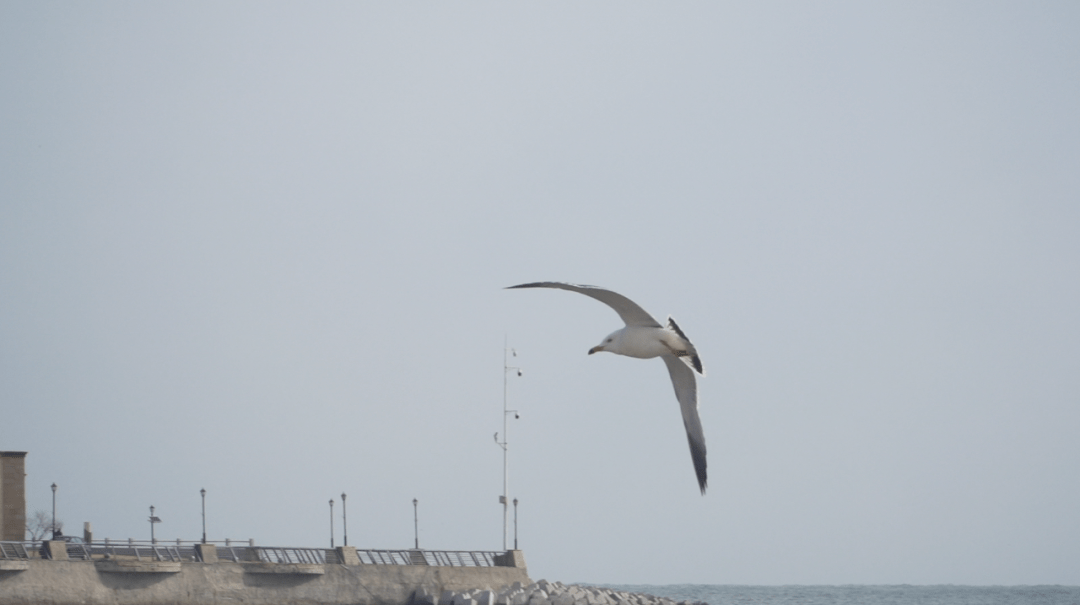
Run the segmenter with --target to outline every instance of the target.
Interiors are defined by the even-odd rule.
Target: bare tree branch
[[[40,509],[27,516],[26,531],[29,539],[36,541],[51,538],[55,532],[62,531],[63,523],[59,518],[54,529],[51,516],[48,512]]]

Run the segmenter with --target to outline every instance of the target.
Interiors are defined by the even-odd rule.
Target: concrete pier
[[[347,564],[295,565],[234,561],[194,562],[135,561],[122,559],[96,560],[53,560],[34,558],[18,561],[17,569],[0,568],[0,604],[9,605],[236,605],[406,605],[416,593],[437,594],[483,589],[499,590],[516,582],[526,585],[530,583],[521,551],[511,551],[506,560],[521,566],[464,567],[435,565],[393,565]],[[351,558],[347,553],[339,559],[348,563],[357,561],[354,549]]]

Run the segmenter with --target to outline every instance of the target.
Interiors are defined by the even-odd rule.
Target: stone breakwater
[[[565,585],[559,582],[551,582],[542,580],[526,585],[516,582],[498,591],[487,589],[476,589],[464,591],[443,591],[441,595],[436,596],[426,589],[420,589],[414,595],[412,601],[413,605],[709,605],[703,602],[677,601],[666,598],[646,594],[625,592],[595,586]]]

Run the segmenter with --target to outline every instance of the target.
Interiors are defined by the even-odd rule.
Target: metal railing
[[[178,539],[174,540],[168,539],[158,539],[153,541],[147,540],[137,540],[130,538],[124,539],[119,541],[108,538],[103,538],[103,544],[108,545],[121,545],[126,544],[133,545],[137,544],[142,545],[150,545],[154,544],[163,545],[174,545],[178,546],[189,545],[193,546],[204,542],[198,540],[190,540],[192,541]],[[254,539],[246,539],[242,540],[232,539],[226,539],[217,541],[208,540],[204,543],[222,546],[255,546]]]
[[[496,566],[495,558],[504,554],[500,552],[484,551],[443,551],[421,550],[379,550],[357,549],[357,554],[362,564],[451,566],[458,567],[492,567]]]
[[[106,540],[105,542],[86,543],[70,542],[66,544],[68,559],[89,561],[110,558],[132,558],[140,560],[182,562],[199,561],[195,543],[173,544],[129,541],[119,542]],[[403,550],[358,549],[356,553],[361,564],[374,565],[411,565],[465,567],[496,567],[496,559],[504,553],[495,551],[442,551],[407,549]],[[343,564],[335,550],[320,548],[248,546],[231,540],[229,545],[215,544],[218,559],[224,561],[287,564]],[[0,560],[22,560],[39,557],[42,550],[42,541],[1,541],[0,546]]]
[[[158,544],[93,543],[88,545],[78,544],[68,544],[69,559],[71,557],[72,547],[85,546],[91,557],[96,556],[113,558],[120,557],[133,557],[137,560],[166,561],[174,562],[191,561],[196,561],[195,550],[193,546],[181,546]]]
[[[276,547],[255,547],[250,549],[255,555],[259,562],[290,564],[322,564],[338,562],[335,551],[327,551],[326,549],[310,548]]]
[[[360,561],[363,564],[400,565],[410,565],[414,563],[409,550],[366,550],[357,549],[357,554]]]
[[[89,560],[117,557],[130,557],[139,560],[172,561],[196,561],[194,546],[177,546],[147,543],[132,543],[96,543],[66,542],[65,547],[68,560]],[[0,541],[0,559],[11,559],[48,558],[42,541]]]
[[[503,554],[498,552],[478,551],[423,551],[425,555],[430,557],[428,564],[432,565],[466,567],[492,567],[496,566],[495,558]]]
[[[31,558],[26,547],[28,543],[19,541],[0,541],[0,560],[21,560]],[[33,548],[33,544],[31,541],[31,548]]]
[[[92,555],[90,545],[83,543],[67,543],[66,546],[67,556],[69,560],[92,560]]]

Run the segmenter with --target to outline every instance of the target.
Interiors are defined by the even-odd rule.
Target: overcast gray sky
[[[1080,60],[1080,5],[1072,2],[466,3],[8,3],[0,8],[0,450],[28,450],[28,507],[48,510],[52,482],[70,534],[91,520],[98,538],[149,538],[148,505],[163,519],[158,536],[200,537],[200,488],[206,488],[209,538],[253,538],[262,545],[328,546],[328,500],[348,492],[350,545],[405,549],[413,544],[412,498],[419,498],[420,545],[432,549],[500,549],[502,457],[491,436],[502,427],[504,337],[526,374],[511,378],[510,496],[519,498],[520,539],[533,577],[570,582],[1080,584]],[[698,347],[709,377],[700,381],[700,408],[709,450],[710,492],[699,495],[675,399],[662,362],[585,353],[622,322],[604,305],[571,292],[501,288],[538,279],[597,284],[626,294],[661,319],[671,313]]]

